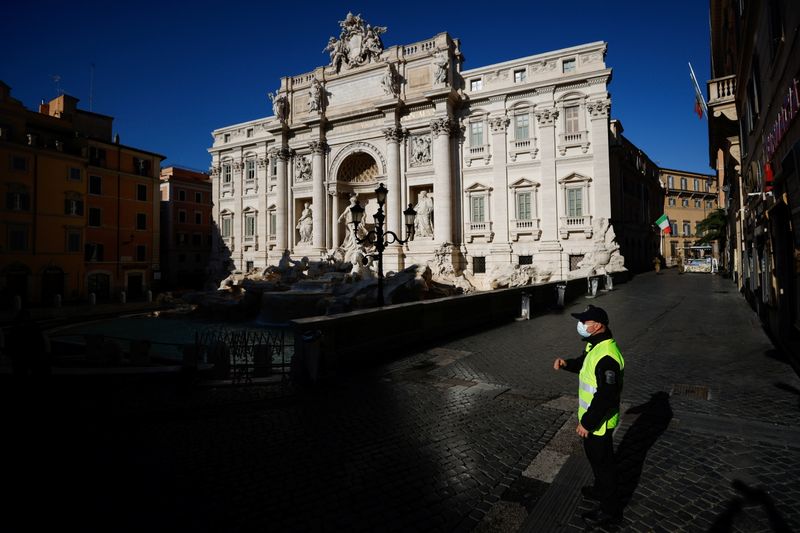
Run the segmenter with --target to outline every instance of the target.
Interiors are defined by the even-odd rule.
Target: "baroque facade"
[[[367,230],[377,207],[374,191],[380,182],[389,189],[386,208],[387,228],[405,237],[402,211],[409,203],[418,211],[414,239],[404,247],[392,246],[383,255],[389,270],[431,260],[444,244],[454,264],[478,276],[498,265],[533,264],[546,278],[563,279],[614,233],[608,224],[611,215],[609,157],[610,70],[605,63],[606,42],[595,42],[464,71],[461,42],[446,33],[409,45],[384,48],[381,36],[387,29],[368,25],[361,17],[347,14],[338,37],[329,39],[330,64],[301,75],[282,78],[279,89],[271,95],[273,116],[216,129],[211,149],[214,217],[219,233],[214,252],[218,269],[274,266],[287,250],[293,258],[348,257],[352,243],[348,221],[350,204],[357,200],[366,208]]]

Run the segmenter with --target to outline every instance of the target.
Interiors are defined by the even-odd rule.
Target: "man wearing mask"
[[[595,480],[593,486],[583,487],[581,492],[586,499],[600,501],[599,507],[582,515],[584,519],[591,527],[619,525],[622,520],[622,507],[620,503],[613,446],[613,431],[619,422],[619,409],[624,371],[624,360],[608,326],[609,320],[607,313],[601,308],[590,305],[581,313],[571,313],[578,321],[576,329],[587,345],[579,358],[565,360],[558,357],[554,362],[554,370],[564,369],[579,374],[579,398],[577,434],[583,439],[585,452],[592,468]]]

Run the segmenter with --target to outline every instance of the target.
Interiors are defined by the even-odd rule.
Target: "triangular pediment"
[[[591,182],[592,178],[575,172],[559,179],[558,182],[563,184],[564,183]]]
[[[465,189],[465,192],[469,193],[484,192],[491,191],[492,189],[493,188],[487,186],[480,183],[476,183]]]
[[[537,182],[532,181],[526,178],[522,178],[509,185],[509,188],[515,189],[518,188],[527,188],[538,187],[540,184]]]

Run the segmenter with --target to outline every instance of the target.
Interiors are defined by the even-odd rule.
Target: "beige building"
[[[664,209],[670,221],[671,233],[664,236],[663,255],[669,265],[676,264],[679,253],[684,258],[708,255],[712,250],[694,246],[698,238],[697,224],[706,218],[709,213],[718,207],[718,184],[716,175],[703,174],[663,168],[660,171],[660,178],[664,187],[666,188]]]

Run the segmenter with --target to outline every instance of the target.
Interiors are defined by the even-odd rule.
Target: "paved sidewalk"
[[[19,397],[5,399],[3,454],[8,460],[7,484],[16,488],[6,504],[25,519],[18,531],[42,530],[45,521],[86,531],[582,531],[580,512],[589,508],[576,494],[589,475],[575,431],[576,375],[551,370],[554,356],[575,357],[581,348],[570,312],[582,309],[591,300],[581,299],[570,308],[449,342],[384,366],[347,377],[323,389],[275,397],[253,389],[161,390],[150,395],[136,389],[41,390],[26,401],[46,405],[32,415],[19,409]],[[642,275],[591,302],[608,309],[613,330],[626,358],[625,414],[616,438],[628,503],[623,531],[701,531],[730,514],[732,531],[769,531],[767,509],[771,509],[794,529],[800,529],[800,379],[776,353],[731,282],[711,275],[667,273]],[[746,499],[731,485],[735,479],[753,488]]]

